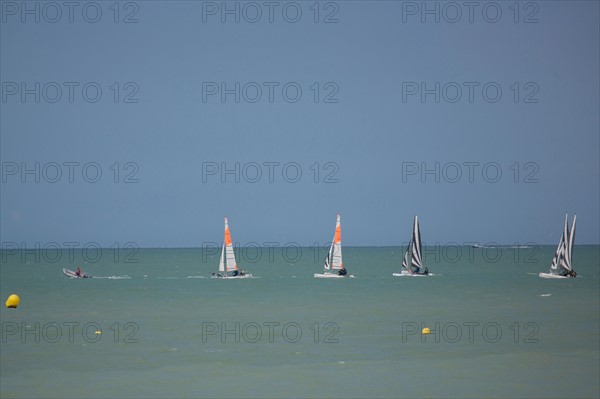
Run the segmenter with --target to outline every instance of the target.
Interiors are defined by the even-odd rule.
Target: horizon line
[[[438,243],[431,245],[427,245],[423,242],[423,247],[432,247],[441,246],[471,247],[474,249],[487,249],[501,247],[512,247],[526,249],[541,246],[556,246],[556,244],[540,244],[536,243],[524,244],[515,243],[509,244],[500,244],[484,245],[478,243],[468,244],[449,243],[442,245]],[[103,249],[124,251],[134,249],[212,249],[216,247],[166,246],[148,246],[122,247],[116,248],[108,246],[100,246],[98,247],[89,247],[88,250]],[[0,251],[16,251],[30,250],[34,251],[65,250],[83,250],[86,248],[80,247],[54,247],[48,248],[38,247],[0,248]],[[399,245],[344,245],[345,248],[404,248],[405,244]],[[278,246],[250,246],[253,248],[285,248],[287,245],[280,245]],[[319,247],[314,245],[298,245],[296,247],[305,248],[314,248]],[[575,246],[600,246],[600,242],[596,244],[575,244]],[[239,243],[234,243],[233,247],[240,247]],[[474,244],[481,245],[480,247],[473,247]],[[298,243],[286,243],[289,244],[296,244]]]

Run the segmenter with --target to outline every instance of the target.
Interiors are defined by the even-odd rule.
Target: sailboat
[[[342,262],[341,232],[340,215],[337,215],[336,227],[333,239],[325,260],[323,273],[315,273],[314,278],[337,278],[354,277],[354,275],[348,275],[346,270]]]
[[[406,248],[402,262],[402,269],[400,273],[393,273],[393,276],[399,277],[402,276],[424,276],[429,275],[428,268],[423,264],[422,253],[422,248],[421,237],[418,218],[415,214],[413,225],[413,233],[410,241]],[[410,255],[410,265],[409,262],[409,253]]]
[[[572,261],[572,253],[574,242],[576,222],[576,214],[574,217],[570,232],[568,226],[568,214],[566,214],[564,223],[563,232],[551,263],[549,273],[539,273],[539,276],[543,278],[563,278],[576,277],[577,273],[573,270]]]
[[[224,240],[222,248],[219,266],[218,273],[212,273],[213,277],[220,278],[225,278],[229,279],[234,278],[249,278],[253,275],[238,268],[236,261],[227,218],[225,216],[224,222],[225,226],[224,233]]]

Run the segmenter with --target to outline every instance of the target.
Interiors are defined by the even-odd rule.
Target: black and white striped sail
[[[408,272],[410,272],[409,261],[410,248],[411,244],[409,243],[406,248],[406,250],[403,257],[402,264],[402,270]]]
[[[564,246],[564,240],[565,236],[563,232],[560,240],[556,250],[555,253],[554,257],[550,266],[550,272],[554,272],[558,271],[559,263],[563,256]]]
[[[569,235],[569,239],[567,245],[566,244],[565,257],[565,263],[569,270],[573,270],[572,259],[572,254],[574,242],[575,234],[576,219],[576,215],[575,214]]]
[[[418,219],[418,216],[415,216],[413,225],[412,248],[411,264],[414,271],[418,273],[423,266],[422,253],[422,248],[421,237]]]
[[[553,274],[563,275],[573,270],[572,261],[572,254],[574,243],[576,220],[576,214],[574,217],[570,231],[568,225],[568,214],[566,214],[564,224],[563,231],[553,259],[550,266],[550,273]]]

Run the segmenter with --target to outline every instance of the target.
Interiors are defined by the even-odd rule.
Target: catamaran
[[[402,269],[400,273],[393,273],[393,276],[422,276],[429,275],[428,268],[423,264],[422,253],[422,248],[421,237],[418,218],[415,214],[413,225],[413,232],[411,240],[407,246],[402,261]],[[409,263],[409,252],[410,254],[410,266]]]
[[[543,278],[563,278],[576,277],[577,273],[573,270],[572,261],[572,252],[574,243],[576,220],[576,214],[574,217],[570,232],[568,226],[568,214],[566,214],[564,224],[563,233],[561,237],[553,259],[551,263],[549,273],[539,273],[539,276]]]
[[[238,268],[236,261],[232,242],[227,218],[225,216],[224,223],[225,223],[224,240],[222,248],[219,266],[218,273],[212,273],[213,277],[220,278],[249,278],[253,275]]]
[[[354,277],[354,275],[348,275],[346,270],[342,262],[341,232],[340,215],[337,215],[336,227],[333,239],[325,260],[324,267],[324,273],[315,273],[314,278],[337,278]]]

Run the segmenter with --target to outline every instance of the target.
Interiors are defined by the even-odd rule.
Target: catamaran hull
[[[545,273],[539,273],[539,277],[543,278],[552,279],[563,279],[570,278],[570,276],[562,276],[557,274]]]
[[[213,274],[212,278],[225,279],[238,279],[251,278],[253,277],[252,274],[246,274],[239,276],[224,276],[216,274]]]
[[[77,275],[76,272],[73,271],[65,268],[63,268],[63,273],[67,276],[73,278],[92,278],[92,276],[85,274],[81,275]]]
[[[402,272],[400,273],[393,273],[392,276],[397,277],[419,277],[428,276],[424,274],[410,273]]]
[[[314,278],[355,278],[355,276],[353,275],[342,275],[330,273],[325,273],[321,274],[319,273],[315,273],[314,276]]]

